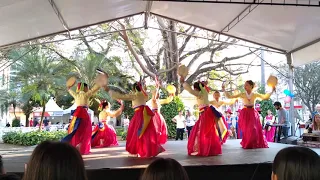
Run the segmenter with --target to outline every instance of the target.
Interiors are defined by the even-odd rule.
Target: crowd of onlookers
[[[34,149],[29,161],[26,165],[23,180],[87,180],[87,177],[83,159],[77,149],[66,143],[56,142],[43,142]],[[312,150],[304,147],[289,147],[279,151],[274,160],[272,171],[271,180],[320,180],[320,156]],[[186,171],[180,163],[173,159],[167,158],[169,159],[158,158],[149,165],[140,178],[142,180],[190,180]],[[0,157],[0,180],[20,180],[19,176],[12,174],[6,174],[3,165],[1,155]]]

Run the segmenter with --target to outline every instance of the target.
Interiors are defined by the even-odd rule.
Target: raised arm
[[[231,95],[230,93],[225,91],[224,93],[226,97],[226,98],[231,99],[236,99],[241,97],[241,93],[235,94],[236,95]]]
[[[169,104],[173,99],[173,95],[171,95],[165,99],[160,99],[160,103],[161,105],[164,104]]]
[[[228,92],[226,92],[224,83],[222,86],[222,89],[225,95],[228,99],[235,99],[241,97],[242,94],[240,93],[233,95],[232,95]]]
[[[92,96],[93,95],[98,92],[98,91],[100,88],[100,86],[96,84],[89,90],[88,91],[87,93],[86,93],[88,97]]]
[[[272,92],[270,93],[263,94],[255,93],[256,98],[263,100],[267,100],[270,99],[270,98],[272,94]]]
[[[122,111],[123,111],[124,107],[123,103],[120,101],[118,101],[121,105],[119,109],[115,111],[107,111],[108,116],[116,118],[117,117],[120,115],[121,115]]]
[[[118,92],[112,91],[114,90],[110,90],[109,93],[109,94],[111,97],[111,98],[115,99],[119,99],[127,101],[134,101],[132,100],[136,99],[136,94],[123,94]]]
[[[76,98],[76,93],[70,88],[68,88],[68,91],[70,95],[74,98]]]
[[[232,99],[228,101],[221,101],[221,105],[232,105],[238,100],[236,99]]]
[[[191,94],[197,97],[200,96],[200,91],[197,91],[191,88],[191,87],[188,83],[184,82],[183,85],[184,89],[186,90]]]

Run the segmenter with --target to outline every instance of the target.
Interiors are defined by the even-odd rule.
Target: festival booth
[[[56,124],[58,122],[62,122],[63,120],[63,109],[60,108],[56,103],[53,98],[49,98],[51,99],[46,103],[45,108],[44,117],[49,120],[52,124]],[[33,112],[33,115],[34,119],[38,119],[39,120],[41,118],[43,109],[41,107]]]

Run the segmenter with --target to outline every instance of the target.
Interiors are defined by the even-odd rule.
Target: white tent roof
[[[76,109],[77,107],[76,103],[75,105],[74,103],[72,106],[67,109],[63,110],[63,114],[67,114],[71,113],[71,111]],[[90,109],[89,110],[90,113],[94,111]]]
[[[292,53],[293,63],[296,66],[320,59],[320,13],[320,8],[318,0],[254,0],[254,2],[260,2],[264,4],[244,4],[253,2],[253,0],[206,0],[207,3],[200,2],[200,0],[193,0],[193,2],[170,2],[170,0],[156,1],[152,2],[143,0],[95,0],[91,1],[85,0],[50,0],[46,1],[40,0],[0,0],[0,47],[54,34],[113,20],[140,13],[147,12],[197,26],[226,35],[249,41],[287,53]],[[269,3],[284,3],[287,5],[265,5]],[[297,2],[301,6],[288,6],[288,4],[296,4]],[[310,4],[312,7],[302,6]]]
[[[60,108],[53,99],[52,97],[46,104],[45,107],[45,111],[48,112],[63,112],[63,109]],[[42,108],[39,109],[34,112],[42,112]]]

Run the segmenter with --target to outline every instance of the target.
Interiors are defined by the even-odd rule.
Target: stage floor
[[[164,146],[166,152],[160,154],[158,157],[171,158],[175,159],[180,162],[184,166],[210,166],[231,165],[248,164],[271,163],[278,151],[291,145],[273,143],[269,143],[270,148],[262,149],[253,149],[245,150],[240,147],[240,140],[228,140],[226,144],[223,145],[223,154],[219,156],[203,157],[195,157],[187,155],[187,140],[182,141],[169,141]],[[120,146],[115,147],[92,149],[92,154],[83,156],[85,161],[86,169],[112,169],[135,168],[145,168],[156,158],[142,159],[140,158],[128,157],[128,154],[125,150],[125,142],[120,142]],[[7,172],[24,172],[24,164],[27,163],[34,147],[30,147],[18,152],[12,152],[3,154],[4,165]],[[314,149],[315,150],[320,156],[320,149]]]

